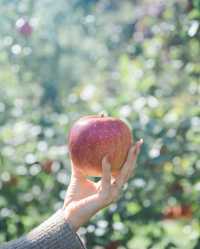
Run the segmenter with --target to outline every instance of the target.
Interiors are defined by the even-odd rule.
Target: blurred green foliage
[[[130,181],[120,201],[99,213],[85,226],[78,231],[85,239],[88,248],[166,249],[176,248],[185,249],[200,249],[200,161],[199,157],[200,131],[199,85],[200,67],[200,0],[173,0],[169,1],[147,0],[140,1],[134,0],[115,1],[111,0],[61,0],[56,2],[49,0],[42,1],[36,0],[0,0],[0,161],[0,242],[10,240],[18,237],[40,223],[62,205],[66,187],[70,178],[70,168],[67,156],[66,137],[72,123],[81,116],[105,111],[109,114],[127,120],[132,128],[135,139],[144,138],[145,142],[139,159],[135,176]]]

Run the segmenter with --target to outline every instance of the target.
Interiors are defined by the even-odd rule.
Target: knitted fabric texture
[[[27,234],[16,240],[11,241],[0,246],[0,249],[86,249],[81,241],[79,237],[73,230],[64,218],[64,214],[62,210],[58,210],[55,214],[45,221],[40,225]]]

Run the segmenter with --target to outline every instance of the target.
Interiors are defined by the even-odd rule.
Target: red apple
[[[102,176],[102,161],[103,157],[107,155],[111,166],[112,173],[115,173],[119,171],[125,161],[130,147],[132,142],[132,135],[130,130],[126,124],[121,120],[117,118],[100,115],[101,116],[88,116],[80,118],[73,126],[70,131],[69,138],[69,150],[70,156],[74,166],[80,169],[84,175],[91,176]]]

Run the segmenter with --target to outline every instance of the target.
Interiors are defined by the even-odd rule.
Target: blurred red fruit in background
[[[167,207],[165,211],[164,212],[164,218],[167,219],[179,219],[184,218],[188,219],[192,218],[192,209],[190,205],[177,205],[175,206]]]
[[[104,248],[107,249],[118,249],[119,245],[119,241],[112,241]]]
[[[41,166],[43,171],[49,174],[53,171],[52,170],[53,161],[49,159],[48,159],[42,163]]]
[[[32,34],[33,30],[33,28],[29,21],[23,18],[19,18],[21,19],[18,19],[16,23],[16,27],[18,31],[18,32],[27,37],[28,37]]]

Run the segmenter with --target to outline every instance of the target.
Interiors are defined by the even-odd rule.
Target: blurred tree
[[[61,206],[70,175],[69,164],[67,157],[66,135],[73,121],[80,116],[97,113],[105,109],[109,115],[117,116],[128,121],[135,139],[143,137],[145,141],[134,178],[131,179],[120,201],[99,213],[81,230],[89,249],[98,245],[102,247],[146,248],[176,248],[195,249],[199,248],[200,190],[199,131],[200,123],[199,94],[200,64],[199,58],[200,50],[200,0],[148,1],[108,1],[102,0],[94,1],[62,0],[55,4],[53,1],[8,1],[0,0],[0,6],[0,122],[0,214],[0,241],[13,239],[28,231],[50,215],[55,210]]]

